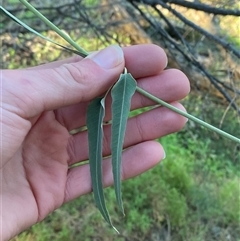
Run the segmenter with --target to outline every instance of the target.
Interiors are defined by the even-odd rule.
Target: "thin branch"
[[[214,41],[225,48],[226,49],[233,53],[236,57],[240,58],[240,51],[235,48],[228,42],[227,42],[212,34],[195,24],[186,18],[181,14],[175,10],[170,6],[166,4],[162,1],[158,0],[157,2],[159,3],[156,3],[162,6],[162,7],[167,9],[184,23],[192,28],[203,35],[207,38]],[[154,6],[157,4],[153,5]],[[145,1],[147,0],[143,0]]]
[[[156,22],[153,22],[152,19],[147,16],[146,15],[138,6],[136,2],[130,0],[129,2],[133,5],[135,9],[137,9],[143,18],[157,31],[159,31],[160,35],[166,38],[167,42],[173,46],[176,50],[180,52],[187,61],[195,66],[208,78],[213,85],[223,96],[238,113],[240,113],[240,110],[236,104],[232,100],[232,99],[222,86],[222,82],[220,82],[217,78],[213,76],[206,70],[202,64],[197,61],[193,55],[191,56],[184,52],[184,49],[180,46],[170,37],[166,31],[162,29],[161,25],[159,24],[156,25]],[[168,49],[171,51],[171,48]]]
[[[198,2],[193,1],[193,2],[181,0],[164,0],[165,3],[174,4],[188,8],[206,12],[207,13],[211,13],[215,15],[221,15],[225,16],[229,15],[234,16],[240,16],[240,11],[237,9],[231,9],[217,8]],[[162,1],[158,0],[142,0],[138,2],[141,2],[150,5],[154,5],[161,4]]]

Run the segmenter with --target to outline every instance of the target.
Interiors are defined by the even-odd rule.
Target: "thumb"
[[[88,57],[79,61],[79,62],[64,64],[56,68],[50,69],[30,70],[8,70],[3,72],[3,78],[5,83],[4,92],[5,90],[4,102],[7,102],[7,105],[13,105],[18,112],[19,115],[25,118],[30,118],[47,110],[51,110],[85,101],[88,101],[104,93],[118,78],[124,67],[124,57],[122,49],[118,46],[113,45],[105,49],[88,56]]]

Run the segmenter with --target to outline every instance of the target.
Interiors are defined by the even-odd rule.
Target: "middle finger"
[[[190,88],[188,79],[182,72],[176,69],[171,69],[163,71],[161,74],[154,76],[150,77],[146,77],[138,80],[138,86],[142,88],[157,97],[167,102],[171,102],[180,100],[185,97],[188,93]],[[62,108],[56,111],[56,119],[70,131],[72,130],[86,125],[86,114],[88,103],[85,102],[70,106]],[[135,93],[132,99],[131,106],[131,110],[153,105],[155,103],[138,93]],[[106,100],[106,106],[105,121],[111,120],[111,99],[109,95]]]

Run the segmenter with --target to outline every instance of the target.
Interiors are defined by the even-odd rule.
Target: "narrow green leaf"
[[[102,150],[103,128],[103,120],[105,113],[105,97],[103,98],[97,98],[92,101],[89,106],[87,112],[87,123],[86,123],[88,130],[89,154],[89,160],[92,185],[95,202],[97,207],[108,224],[110,225],[118,232],[114,226],[113,226],[108,213],[105,203],[103,188],[102,179]]]
[[[122,202],[121,191],[121,162],[123,145],[126,128],[128,116],[130,111],[131,99],[136,90],[137,84],[135,80],[130,73],[127,73],[125,69],[125,73],[121,75],[118,81],[114,86],[111,91],[112,101],[112,139],[111,143],[112,153],[112,165],[114,181],[115,192],[117,201],[120,208],[124,215],[124,210]]]
[[[10,18],[17,23],[25,28],[29,31],[41,38],[54,44],[70,52],[74,53],[83,57],[86,57],[87,55],[83,53],[67,47],[60,44],[45,36],[41,34],[23,22],[17,18],[4,8],[1,6],[0,5],[0,10]]]
[[[77,49],[79,53],[80,53],[86,57],[88,54],[88,52],[86,51],[77,44],[76,42],[71,39],[71,37],[64,32],[62,31],[55,25],[42,14],[27,1],[25,0],[18,0],[24,5],[33,13],[47,25],[60,36],[70,44],[76,49]]]

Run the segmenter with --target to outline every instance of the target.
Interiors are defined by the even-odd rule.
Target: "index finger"
[[[126,69],[132,74],[134,78],[140,78],[155,75],[159,73],[166,67],[167,63],[167,57],[163,49],[157,45],[151,44],[143,44],[139,45],[135,45],[126,47],[123,47]],[[75,63],[81,60],[83,58],[77,55],[66,59],[53,62],[29,68],[30,69],[45,69],[56,68],[64,64],[71,63]]]

